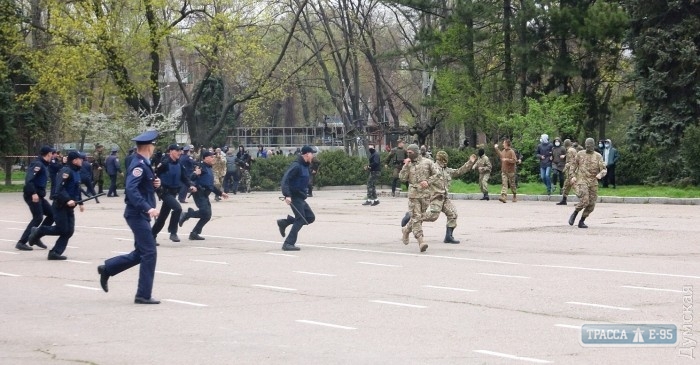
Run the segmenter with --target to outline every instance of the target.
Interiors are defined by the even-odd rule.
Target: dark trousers
[[[152,228],[152,233],[154,237],[161,231],[165,224],[165,223],[172,210],[172,215],[168,227],[168,232],[172,234],[176,234],[178,229],[178,222],[182,212],[182,208],[176,197],[177,192],[173,191],[174,192],[166,192],[161,196],[162,202],[159,215]]]
[[[93,186],[93,190],[95,185],[96,186],[98,187],[98,193],[103,193],[103,187],[104,181],[102,177],[102,175],[101,173],[97,179],[94,179]]]
[[[97,194],[94,189],[94,185],[92,181],[93,180],[85,179],[81,182],[85,185],[86,189],[87,190],[81,190],[82,193],[88,197],[89,197],[93,196]],[[96,202],[100,202],[96,199],[95,198]]]
[[[236,192],[236,190],[234,190],[234,181],[237,179],[238,173],[234,171],[235,172],[227,172],[224,177],[223,188],[224,192],[228,193],[231,192]]]
[[[560,190],[563,188],[564,182],[564,172],[554,168],[552,174],[552,182],[556,187],[557,182],[558,182]]]
[[[293,225],[289,233],[288,233],[284,242],[285,245],[294,245],[297,240],[298,233],[304,225],[313,223],[315,220],[315,216],[310,207],[303,198],[293,197],[291,199],[291,207],[295,217],[287,216],[287,222]]]
[[[116,275],[136,265],[140,264],[138,287],[136,294],[137,297],[146,298],[151,298],[157,257],[157,253],[154,239],[151,233],[151,229],[149,219],[140,216],[127,216],[126,220],[135,237],[134,249],[131,253],[111,258],[105,261],[105,273],[111,276]]]
[[[31,195],[24,194],[24,201],[29,207],[32,216],[32,220],[28,224],[19,241],[26,244],[31,230],[31,228],[40,226],[38,225],[50,226],[54,223],[53,212],[51,206],[45,198],[40,198],[39,202],[34,203],[32,200]]]
[[[610,184],[611,185],[616,188],[615,175],[615,165],[609,165],[611,166],[607,166],[607,174],[604,176],[603,181],[603,187],[607,188]]]
[[[116,183],[117,179],[117,175],[109,175],[110,180],[110,184],[107,196],[117,196],[117,187]]]
[[[184,185],[180,188],[180,190],[178,194],[178,201],[181,202],[185,202],[186,200],[187,194],[189,191],[189,187]]]
[[[209,198],[209,193],[203,194],[198,192],[193,195],[195,203],[199,210],[198,210],[193,213],[189,214],[189,218],[197,218],[199,219],[192,231],[192,233],[201,234],[203,228],[206,223],[211,219],[212,213],[211,206]]]
[[[57,207],[55,202],[52,207],[55,224],[51,226],[44,226],[46,225],[39,226],[38,233],[38,237],[40,238],[44,236],[59,236],[55,243],[54,247],[51,250],[60,256],[65,250],[69,239],[74,234],[75,222],[74,210],[69,207]]]
[[[370,200],[375,200],[377,199],[376,188],[376,183],[377,181],[381,175],[381,171],[370,171],[369,174],[367,182],[367,199]]]

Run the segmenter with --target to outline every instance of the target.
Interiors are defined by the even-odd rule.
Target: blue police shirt
[[[125,192],[125,200],[126,206],[124,215],[125,217],[141,215],[150,221],[149,210],[156,207],[155,189],[152,183],[156,177],[150,165],[150,160],[137,153],[135,153],[127,172]]]
[[[306,199],[308,188],[308,183],[310,178],[309,163],[305,162],[302,156],[298,156],[297,160],[292,163],[287,170],[282,178],[281,185],[282,194],[286,197],[296,197]]]
[[[72,200],[76,201],[80,200],[81,195],[80,186],[81,181],[80,178],[80,172],[81,167],[73,164],[69,162],[66,166],[64,166],[56,177],[55,181],[57,188],[53,195],[54,203],[60,207],[64,207],[68,201]]]
[[[25,183],[23,192],[28,195],[38,194],[42,199],[46,194],[46,187],[48,179],[48,163],[39,156],[37,159],[31,162],[25,176]]]

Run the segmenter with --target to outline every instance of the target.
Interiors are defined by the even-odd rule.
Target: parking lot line
[[[570,304],[586,306],[587,306],[610,309],[614,309],[626,311],[630,311],[634,310],[633,308],[621,307],[613,306],[598,304],[591,303],[577,302],[566,302],[566,304]]]
[[[403,303],[387,301],[377,300],[370,300],[370,302],[381,304],[393,305],[397,306],[401,306],[415,308],[419,308],[424,309],[422,308],[427,308],[427,306],[418,305]]]
[[[307,320],[296,320],[296,322],[301,323],[316,325],[334,328],[340,329],[351,330],[356,330],[356,328],[354,327],[343,326],[334,324],[320,322]]]
[[[297,291],[297,289],[291,288],[281,287],[277,286],[273,286],[257,284],[254,284],[250,286],[268,289],[282,290],[285,291]]]
[[[310,275],[321,276],[334,277],[337,275],[333,274],[320,273],[301,271],[293,271],[293,272],[301,274],[305,274]]]
[[[204,260],[200,260],[194,259],[190,261],[192,261],[196,262],[207,263],[223,265],[228,265],[228,263],[226,262],[214,261]]]
[[[509,275],[490,273],[478,273],[476,274],[482,275],[500,277],[518,278],[523,279],[530,279],[530,277],[513,275]]]
[[[375,266],[392,267],[401,267],[400,265],[386,264],[377,263],[367,262],[357,262],[358,264],[371,265]]]
[[[65,286],[70,287],[82,289],[92,290],[96,291],[100,291],[103,289],[93,287],[89,287],[85,286],[70,284],[65,284]]]
[[[0,272],[0,276],[16,277],[20,277],[20,275],[8,273]]]
[[[548,363],[553,363],[550,361],[533,358],[528,357],[524,357],[497,352],[485,350],[474,350],[474,352],[489,355],[500,357],[528,362],[537,363],[547,364]]]
[[[471,292],[475,292],[478,290],[468,289],[459,288],[451,287],[437,286],[429,285],[424,285],[424,287],[428,288],[441,289],[457,291]]]
[[[645,287],[635,286],[630,286],[624,285],[620,287],[634,289],[648,290],[655,291],[671,292],[676,293],[683,293],[683,291],[681,290],[666,289],[658,288]]]
[[[184,274],[170,272],[162,271],[155,271],[155,273],[157,273],[167,275],[177,276],[181,276]]]
[[[625,270],[612,269],[592,268],[571,266],[555,265],[531,265],[537,267],[557,268],[579,270],[606,272],[636,274],[656,276],[674,277],[683,278],[696,279],[700,279],[700,276],[687,275],[673,274],[662,273],[648,272],[635,271]]]
[[[163,299],[163,301],[175,303],[188,305],[202,307],[208,307],[208,305],[199,303],[190,302],[172,299]]]

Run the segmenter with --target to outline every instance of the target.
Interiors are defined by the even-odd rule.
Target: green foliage
[[[681,145],[680,154],[683,159],[688,174],[691,179],[691,183],[696,184],[700,183],[700,127],[696,126],[692,126],[685,129],[684,135],[681,141]]]
[[[647,183],[650,177],[657,176],[659,172],[659,167],[658,150],[654,148],[645,148],[640,150],[636,150],[628,145],[618,145],[614,146],[617,148],[620,155],[620,159],[616,166],[616,183],[619,185],[639,185]]]

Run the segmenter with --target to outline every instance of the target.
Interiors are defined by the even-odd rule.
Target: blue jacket
[[[42,199],[46,194],[46,188],[49,175],[48,169],[49,165],[43,158],[39,157],[37,159],[31,162],[26,172],[25,181],[23,192],[28,195],[38,194]]]
[[[119,160],[116,154],[111,154],[106,158],[105,163],[105,168],[108,175],[116,175],[121,172],[121,168],[119,164]]]
[[[155,189],[152,183],[156,177],[150,165],[150,160],[136,153],[135,153],[127,172],[125,192],[125,201],[126,205],[124,217],[135,216],[141,216],[150,221],[149,210],[156,207]]]
[[[216,196],[221,196],[222,192],[214,184],[214,174],[211,166],[210,166],[205,163],[201,163],[200,167],[201,169],[201,174],[199,175],[193,173],[191,176],[191,179],[197,189],[196,194],[204,195],[208,196],[211,192],[214,192]]]
[[[375,150],[375,152],[370,155],[369,158],[369,165],[370,171],[381,171],[381,162],[379,153]]]
[[[298,156],[296,161],[292,162],[286,171],[281,181],[281,188],[282,194],[286,197],[294,197],[306,199],[308,191],[308,184],[310,177],[309,163],[305,162],[302,156]]]
[[[80,186],[81,180],[80,173],[81,167],[73,164],[69,162],[69,163],[65,165],[57,175],[55,181],[57,187],[52,197],[54,201],[54,204],[61,208],[66,207],[66,203],[71,200],[77,201],[80,200],[81,195]],[[67,207],[71,209],[74,207]]]
[[[188,177],[184,167],[180,164],[180,159],[173,161],[170,156],[166,155],[156,169],[156,174],[161,180],[161,184],[164,189],[179,189],[184,185],[189,187],[193,184]]]

